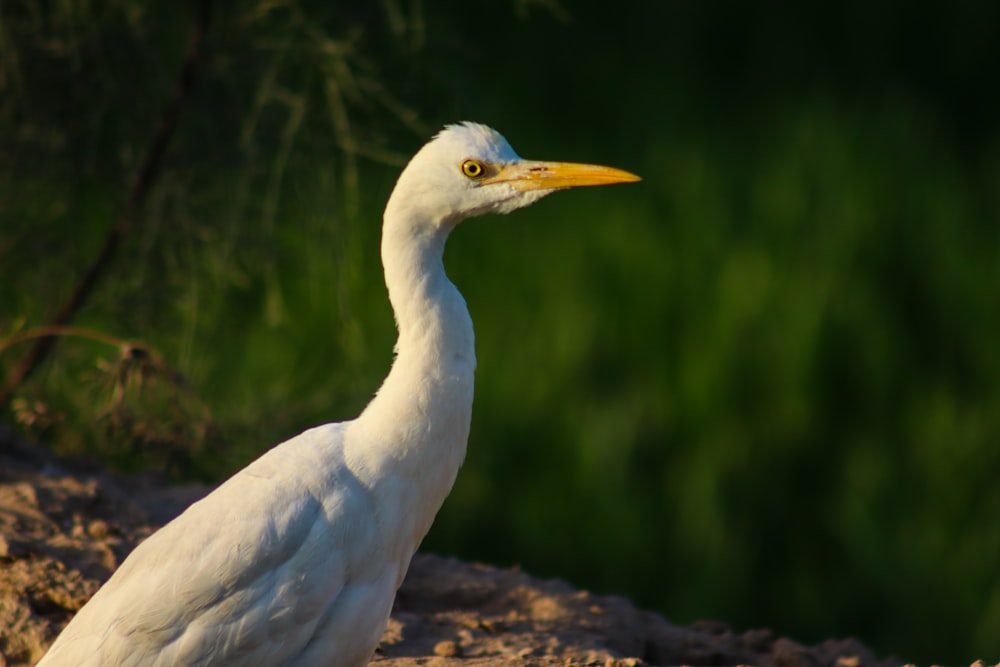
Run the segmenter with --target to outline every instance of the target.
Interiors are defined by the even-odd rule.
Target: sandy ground
[[[868,667],[898,665],[903,661],[878,658],[856,639],[834,639],[807,647],[762,628],[738,633],[717,622],[700,622],[688,627],[675,627],[656,614],[638,609],[624,598],[592,595],[560,581],[542,581],[520,571],[470,564],[429,555],[417,555],[397,598],[393,615],[372,664],[380,666],[593,665],[612,667],[647,665],[774,665],[780,667]],[[119,478],[86,463],[55,460],[42,448],[20,441],[0,427],[0,666],[34,664],[71,617],[101,585],[136,544],[206,491],[204,487],[170,487],[154,477]]]

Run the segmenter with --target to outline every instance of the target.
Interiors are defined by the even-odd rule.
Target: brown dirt
[[[524,665],[598,665],[602,666],[751,664],[784,667],[877,667],[902,664],[895,660],[879,660],[856,639],[830,640],[810,648],[760,629],[737,634],[718,622],[701,622],[688,627],[675,627],[656,614],[638,609],[621,597],[591,595],[560,581],[541,581],[517,570],[506,570],[427,555],[417,555],[397,598],[393,615],[373,662],[377,667]],[[64,626],[137,543],[207,490],[201,486],[171,487],[155,477],[118,478],[86,463],[57,460],[44,449],[18,440],[0,426],[0,666],[33,664]]]

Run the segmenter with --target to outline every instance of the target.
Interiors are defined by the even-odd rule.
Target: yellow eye
[[[464,175],[473,179],[478,179],[483,177],[486,173],[486,169],[484,164],[474,159],[467,159],[461,165],[461,169]]]

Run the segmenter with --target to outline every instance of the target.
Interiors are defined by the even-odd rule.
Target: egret
[[[530,204],[558,189],[638,181],[638,177],[625,171],[594,165],[523,160],[498,132],[478,123],[449,125],[419,150],[402,172],[385,208],[381,249],[385,280],[398,331],[395,359],[380,389],[356,420],[317,426],[271,449],[140,544],[62,632],[38,666],[94,667],[204,665],[362,666],[368,662],[386,626],[394,597],[413,555],[452,486],[465,455],[471,419],[475,359],[472,321],[462,296],[445,274],[442,255],[448,234],[463,219],[491,212],[506,213]]]

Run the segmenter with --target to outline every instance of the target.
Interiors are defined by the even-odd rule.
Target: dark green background
[[[640,185],[562,193],[508,218],[472,221],[454,233],[446,262],[475,319],[480,367],[469,460],[425,544],[427,549],[561,577],[596,591],[622,593],[680,623],[711,616],[741,629],[765,625],[806,642],[852,633],[884,653],[923,663],[1000,659],[1000,289],[1000,3],[850,2],[471,3],[259,1],[215,4],[196,86],[136,228],[77,323],[111,336],[147,342],[188,380],[191,393],[179,395],[155,376],[129,387],[126,411],[111,398],[116,350],[84,338],[67,338],[2,418],[67,453],[99,455],[126,469],[165,468],[182,477],[217,479],[302,427],[356,415],[389,367],[394,332],[378,266],[379,215],[399,167],[440,124],[466,119],[493,124],[525,157],[608,163],[643,175]],[[120,209],[185,52],[195,3],[3,1],[0,19],[0,337],[40,326],[69,294]],[[5,374],[28,347],[22,343],[0,352]]]

